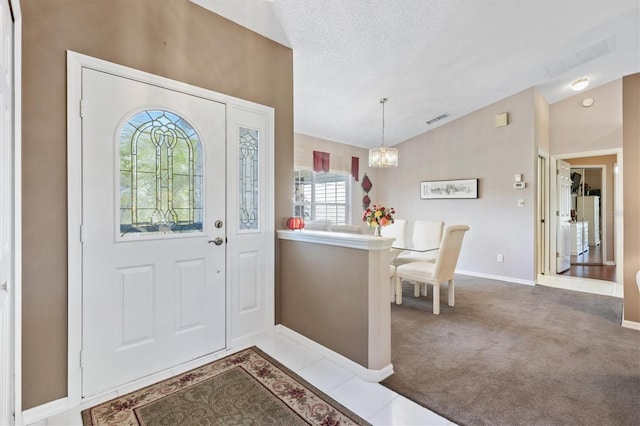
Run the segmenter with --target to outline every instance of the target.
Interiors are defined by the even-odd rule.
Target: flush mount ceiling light
[[[398,153],[397,149],[386,147],[384,141],[384,105],[388,100],[387,98],[383,98],[379,101],[382,106],[382,140],[380,148],[373,148],[369,150],[369,167],[380,168],[397,167],[398,163]]]
[[[581,78],[571,83],[571,87],[573,91],[580,91],[586,88],[589,84],[589,82],[587,78]]]

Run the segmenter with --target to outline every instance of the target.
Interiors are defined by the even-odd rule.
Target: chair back
[[[413,232],[413,246],[419,248],[431,248],[440,246],[443,234],[444,222],[442,221],[419,220],[415,222]]]
[[[471,229],[466,225],[451,225],[446,228],[437,257],[434,270],[434,278],[441,282],[450,280],[454,278],[454,274],[462,243],[465,232]]]
[[[396,239],[393,245],[396,246],[406,246],[406,239],[405,239],[407,224],[407,220],[401,219],[394,219],[394,223],[381,228],[381,235],[385,237],[391,237]]]

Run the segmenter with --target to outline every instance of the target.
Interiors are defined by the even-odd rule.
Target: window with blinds
[[[351,178],[350,174],[316,172],[305,170],[295,170],[294,175],[294,188],[295,194],[294,215],[302,217],[307,220],[330,220],[332,224],[341,225],[350,223],[350,204]]]

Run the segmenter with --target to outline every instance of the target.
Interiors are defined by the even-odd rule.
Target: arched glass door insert
[[[120,184],[120,216],[118,232],[121,238],[143,235],[158,235],[192,233],[199,233],[203,231],[203,182],[202,146],[200,138],[191,125],[182,117],[169,111],[149,109],[137,113],[126,122],[121,131],[119,140]]]

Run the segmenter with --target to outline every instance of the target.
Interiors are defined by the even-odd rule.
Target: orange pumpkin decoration
[[[289,217],[287,221],[287,228],[291,230],[301,230],[304,228],[305,224],[304,219],[301,217]]]

